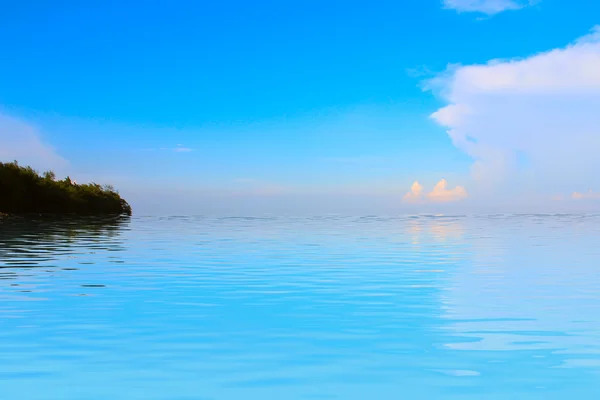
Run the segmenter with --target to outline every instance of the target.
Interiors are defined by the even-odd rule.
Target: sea
[[[495,215],[438,215],[278,217],[140,216],[114,218],[5,217],[0,220],[0,399],[15,400],[290,399],[600,399],[600,214],[527,215],[499,214]]]

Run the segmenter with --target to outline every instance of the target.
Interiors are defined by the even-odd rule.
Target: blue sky
[[[4,61],[0,65],[0,159],[17,159],[41,169],[52,168],[81,180],[112,182],[141,210],[200,212],[217,204],[229,204],[229,210],[267,211],[275,204],[288,204],[287,213],[301,208],[335,212],[340,199],[374,212],[429,207],[426,194],[443,178],[449,189],[459,184],[469,193],[462,203],[472,207],[495,200],[508,206],[546,198],[576,198],[575,191],[592,201],[600,187],[595,179],[564,168],[564,174],[577,174],[582,180],[577,182],[546,166],[556,150],[537,143],[504,142],[492,151],[481,149],[505,135],[491,136],[493,129],[474,117],[464,126],[431,115],[455,103],[464,108],[499,101],[497,97],[465,97],[461,77],[470,74],[469,65],[488,65],[489,60],[528,60],[543,52],[567,48],[581,37],[593,38],[592,30],[600,21],[600,3],[588,1],[445,0],[356,2],[358,1],[285,1],[160,2],[18,2],[1,6],[0,33]],[[506,127],[513,133],[531,126],[526,116],[557,109],[554,103],[522,115],[510,108],[495,116],[488,112],[502,107],[477,110],[489,120],[511,120],[511,114],[519,114],[519,126]],[[577,68],[597,55],[596,48],[581,47],[588,57],[578,58],[579,48],[567,52],[555,65],[571,62]],[[596,104],[599,90],[573,97],[561,111],[566,118],[575,112],[574,104]],[[582,142],[598,139],[593,113],[583,111]],[[502,167],[514,153],[532,165],[528,174]],[[402,197],[416,179],[424,186],[421,202],[403,202]],[[526,110],[539,102],[519,91],[502,105],[522,103]],[[459,138],[480,139],[477,149],[467,148]],[[548,81],[564,79],[557,72]]]

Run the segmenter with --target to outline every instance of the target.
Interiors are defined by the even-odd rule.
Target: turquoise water
[[[0,221],[0,399],[533,399],[600,399],[600,215],[498,215],[494,216],[446,216],[281,218],[136,217],[122,220],[32,220],[12,219]]]

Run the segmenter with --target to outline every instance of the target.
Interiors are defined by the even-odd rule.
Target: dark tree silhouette
[[[124,214],[131,215],[131,206],[110,186],[102,186],[95,183],[85,184],[76,184],[68,177],[62,180],[57,180],[53,171],[45,172],[42,177],[30,167],[21,167],[16,161],[9,163],[0,163],[0,212],[16,214],[34,213],[51,214],[80,214],[84,215],[105,214]]]

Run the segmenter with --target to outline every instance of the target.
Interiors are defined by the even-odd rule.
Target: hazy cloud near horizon
[[[439,92],[448,104],[431,115],[434,120],[445,127],[454,145],[474,159],[472,171],[473,187],[494,197],[511,195],[518,196],[520,192],[531,190],[541,194],[566,194],[600,188],[600,178],[597,173],[600,168],[600,77],[600,27],[596,27],[590,34],[565,47],[552,50],[522,59],[508,60],[492,60],[486,64],[451,67],[445,74],[428,82],[428,88]]]
[[[50,145],[44,142],[42,135],[37,128],[32,125],[17,118],[0,113],[0,161],[7,162],[16,160],[23,165],[27,165],[39,170],[41,172],[50,169],[54,170],[60,175],[64,173],[68,167],[68,161],[58,154],[56,150]]]
[[[450,203],[459,201],[468,198],[468,194],[465,188],[461,186],[457,186],[452,189],[448,188],[448,183],[445,179],[441,179],[433,188],[430,192],[424,194],[424,186],[417,181],[412,184],[410,191],[405,194],[402,201],[409,203],[421,203],[425,202],[440,203]]]

